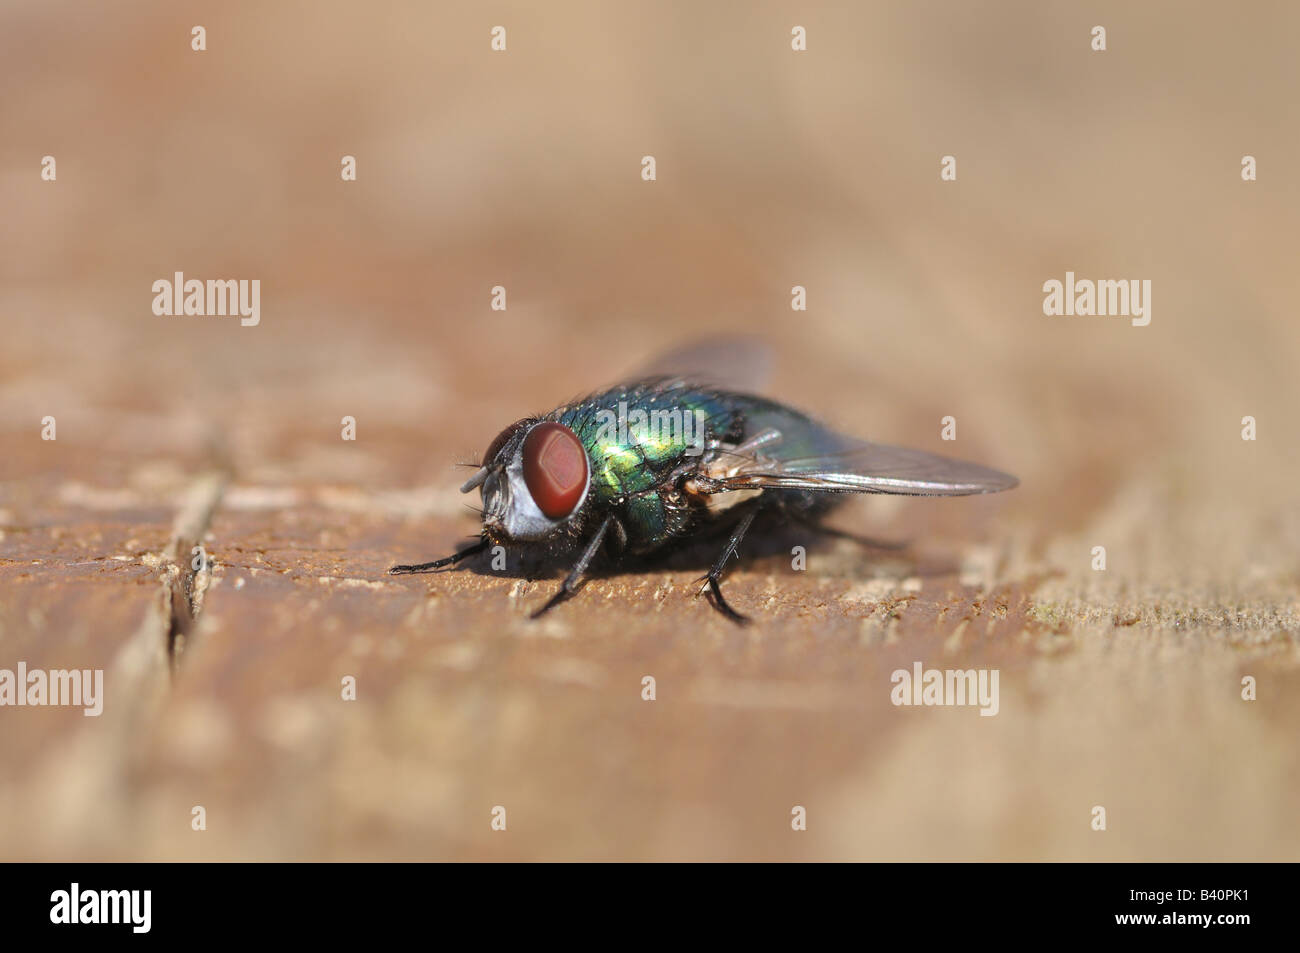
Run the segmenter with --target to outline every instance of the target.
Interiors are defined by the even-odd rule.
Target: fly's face
[[[586,450],[578,437],[570,428],[553,421],[522,420],[508,427],[495,439],[484,457],[481,468],[461,489],[466,493],[481,485],[484,529],[492,537],[527,541],[545,539],[554,535],[579,511],[586,498],[590,484],[590,468]]]

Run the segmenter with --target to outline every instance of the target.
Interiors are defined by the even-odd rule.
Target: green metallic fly
[[[634,380],[510,425],[497,436],[462,491],[482,490],[482,530],[477,542],[451,556],[422,564],[392,566],[392,575],[435,571],[501,544],[550,561],[573,560],[560,590],[533,614],[535,618],[570,597],[601,548],[610,557],[657,555],[710,529],[731,531],[726,545],[702,581],[714,607],[735,622],[747,621],[724,600],[719,583],[725,566],[760,512],[811,525],[850,493],[956,496],[1008,490],[1019,480],[999,471],[919,451],[857,440],[836,434],[799,411],[747,392],[761,377],[767,351],[752,341],[707,342],[667,356]]]

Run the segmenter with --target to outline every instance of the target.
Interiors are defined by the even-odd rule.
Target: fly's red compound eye
[[[506,428],[495,438],[484,455],[481,466],[486,467],[490,465],[504,446],[524,425],[525,421],[519,421]]]
[[[587,455],[582,443],[572,430],[562,424],[547,421],[536,425],[529,433],[524,443],[522,460],[525,483],[538,508],[550,519],[561,519],[570,515],[577,506],[585,491],[589,476]]]

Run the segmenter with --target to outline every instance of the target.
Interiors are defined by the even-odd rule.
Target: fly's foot
[[[711,605],[732,622],[742,626],[747,625],[751,622],[750,618],[736,611],[730,606],[722,595],[718,578],[710,574],[696,580],[703,583],[695,598],[707,594]]]

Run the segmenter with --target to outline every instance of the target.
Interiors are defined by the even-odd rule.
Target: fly
[[[1019,480],[1003,472],[921,451],[858,440],[836,433],[799,411],[750,392],[761,376],[767,353],[750,340],[709,342],[668,356],[634,380],[512,424],[496,437],[461,492],[480,491],[483,505],[480,539],[455,554],[428,563],[392,566],[391,575],[436,571],[500,545],[570,565],[560,589],[531,616],[535,619],[571,596],[598,553],[610,558],[658,555],[709,530],[729,531],[729,539],[707,574],[699,579],[713,606],[734,622],[748,621],[725,601],[719,584],[726,564],[761,512],[815,526],[823,515],[852,492],[954,497],[1012,489]]]

